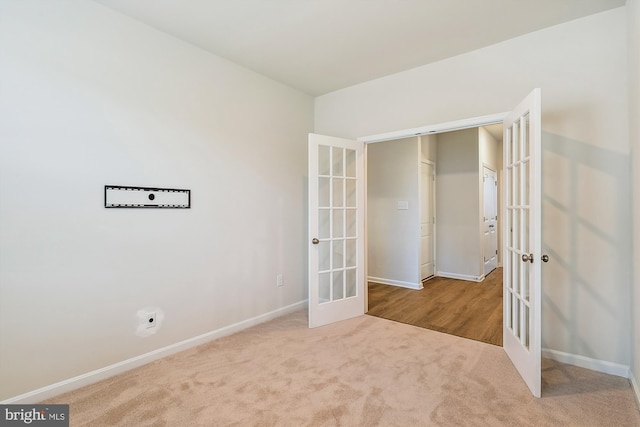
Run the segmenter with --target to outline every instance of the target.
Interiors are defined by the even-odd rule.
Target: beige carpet
[[[70,403],[71,426],[433,426],[640,426],[640,415],[628,380],[549,361],[543,363],[543,398],[533,398],[500,347],[370,316],[364,316],[316,329],[307,329],[306,312],[297,312],[55,398],[48,403]]]

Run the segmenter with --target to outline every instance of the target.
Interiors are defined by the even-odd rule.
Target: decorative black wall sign
[[[183,209],[190,208],[190,195],[191,191],[184,189],[153,188],[149,187],[116,186],[112,185],[105,185],[104,196],[104,204],[105,208],[174,208]]]

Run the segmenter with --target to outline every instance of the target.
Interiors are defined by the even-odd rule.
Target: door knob
[[[319,239],[315,238],[312,239],[312,244],[316,245],[319,244],[320,240],[319,242]]]
[[[533,254],[523,254],[522,257],[522,261],[524,262],[528,262],[532,263],[534,262],[534,258]]]
[[[549,256],[547,254],[543,254],[541,258],[544,263],[545,261],[545,263],[549,261]]]

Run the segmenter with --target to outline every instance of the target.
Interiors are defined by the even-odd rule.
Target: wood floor
[[[369,282],[369,315],[388,319],[492,344],[502,346],[502,321],[503,317],[502,304],[502,267],[493,271],[481,282],[474,282],[437,277],[424,282],[424,290],[415,290]]]

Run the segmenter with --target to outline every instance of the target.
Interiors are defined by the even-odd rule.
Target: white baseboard
[[[423,286],[421,282],[416,283],[400,281],[369,276],[368,281],[382,284],[395,286],[407,288],[417,290],[423,289]]]
[[[304,300],[252,318],[164,347],[102,368],[19,395],[0,402],[0,404],[33,404],[63,393],[82,387],[146,364],[156,360],[228,335],[301,309],[307,306],[309,300]]]
[[[584,356],[548,349],[542,349],[542,357],[568,364],[620,377],[629,378],[630,374],[630,368],[629,366],[601,360],[590,358]]]
[[[637,404],[639,409],[640,409],[640,388],[635,378],[634,374],[630,370],[629,378],[632,388],[635,394]]]
[[[442,277],[456,279],[468,281],[480,282],[484,280],[485,276],[484,275],[478,276],[464,275],[455,273],[451,273],[447,272],[437,271],[435,276]]]

